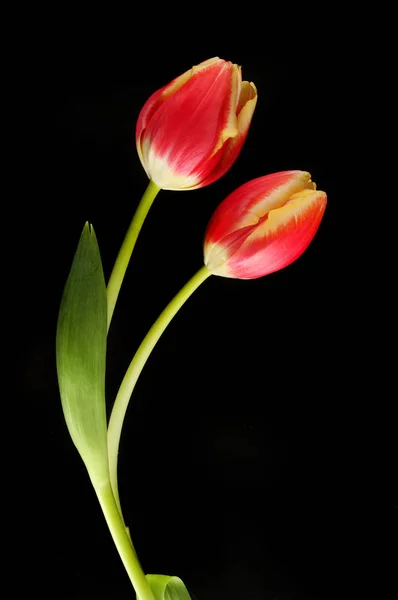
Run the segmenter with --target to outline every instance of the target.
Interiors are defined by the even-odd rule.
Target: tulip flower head
[[[203,187],[215,181],[228,171],[238,156],[246,138],[257,100],[257,92],[254,84],[242,80],[241,67],[216,57],[203,62],[175,79],[152,95],[145,104],[139,115],[136,128],[136,145],[141,162],[149,178],[160,188],[171,190],[185,190]]]
[[[251,279],[261,277],[286,267],[299,257],[309,245],[319,226],[326,207],[327,199],[325,192],[317,190],[309,173],[301,171],[286,171],[269,175],[252,180],[238,188],[218,206],[209,223],[205,234],[204,247],[204,263],[213,274],[232,278]]]

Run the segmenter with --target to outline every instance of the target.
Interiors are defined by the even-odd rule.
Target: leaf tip
[[[88,233],[90,235],[94,233],[94,229],[92,224],[88,221],[86,221],[84,226],[83,231],[84,233]]]

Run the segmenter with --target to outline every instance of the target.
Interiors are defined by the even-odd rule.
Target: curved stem
[[[160,189],[151,179],[134,215],[121,247],[111,274],[107,287],[108,331],[121,286],[126,272],[129,261],[142,226],[152,204]]]
[[[154,600],[154,597],[131,543],[121,515],[115,501],[109,481],[101,485],[94,485],[95,490],[109,529],[122,561],[135,590],[139,600]]]
[[[112,411],[108,428],[108,452],[111,483],[116,502],[120,510],[120,504],[117,481],[117,469],[118,451],[122,427],[130,398],[138,378],[151,352],[169,323],[185,302],[203,281],[211,275],[211,271],[204,265],[183,287],[166,307],[152,326],[139,347],[129,366],[119,389]]]

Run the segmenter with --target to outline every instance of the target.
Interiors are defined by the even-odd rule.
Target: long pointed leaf
[[[58,320],[56,342],[57,373],[64,415],[71,437],[88,469],[91,479],[98,483],[108,481],[107,432],[105,397],[105,370],[107,323],[106,288],[99,249],[94,229],[86,222],[82,232],[62,298]]]

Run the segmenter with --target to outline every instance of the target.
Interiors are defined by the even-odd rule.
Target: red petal
[[[219,60],[193,73],[190,79],[152,113],[145,132],[145,138],[149,140],[149,151],[155,156],[166,160],[171,171],[176,174],[189,176],[201,171],[204,163],[214,152],[220,137],[228,122],[230,113],[230,104],[232,92],[234,66],[229,62]]]
[[[257,278],[279,270],[289,265],[301,255],[311,242],[319,226],[326,207],[327,199],[326,194],[321,191],[312,191],[307,195],[292,200],[283,207],[270,211],[267,219],[259,223],[246,238],[236,252],[230,257],[225,265],[225,271],[219,274],[231,277],[245,279]]]
[[[142,137],[150,120],[163,102],[177,91],[192,75],[192,69],[190,69],[170,82],[170,83],[153,93],[144,105],[140,112],[136,126],[136,140],[137,150],[141,161],[145,169],[146,166],[143,161],[143,155],[141,143],[142,143]]]
[[[250,125],[257,101],[257,92],[253,83],[243,82],[242,89],[237,108],[238,120],[238,131],[237,135],[228,139],[220,153],[221,158],[217,162],[206,178],[202,181],[201,185],[196,187],[203,187],[215,181],[221,177],[229,170],[236,160],[239,155],[247,136]]]

